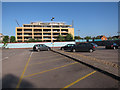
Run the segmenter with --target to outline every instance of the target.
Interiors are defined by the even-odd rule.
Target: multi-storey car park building
[[[73,35],[73,40],[74,38],[74,27],[73,29],[72,25],[67,25],[66,23],[62,22],[56,22],[50,21],[52,22],[31,22],[31,24],[23,24],[23,27],[16,27],[16,41],[20,42],[24,42],[27,41],[32,38],[35,39],[44,41],[49,42],[57,41],[57,38],[59,34],[63,36],[63,37],[67,37],[65,36],[69,33]]]

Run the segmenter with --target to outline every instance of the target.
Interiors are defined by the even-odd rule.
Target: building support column
[[[16,31],[16,41],[18,41],[17,38],[18,37],[17,34],[17,27],[15,31]]]
[[[32,27],[32,39],[34,39],[34,29]]]
[[[61,34],[61,27],[60,29],[60,36]]]
[[[42,29],[42,42],[43,40],[43,27]]]
[[[24,42],[24,29],[22,27],[22,42]]]
[[[53,44],[53,29],[51,25],[51,41]]]

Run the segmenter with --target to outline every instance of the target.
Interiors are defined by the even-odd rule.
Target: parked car
[[[78,51],[87,51],[91,52],[95,51],[95,46],[93,44],[89,43],[81,43],[72,47],[71,51],[75,52]]]
[[[52,49],[44,44],[36,44],[38,45],[34,45],[33,48],[34,51],[48,51]]]
[[[90,43],[93,45],[97,48],[99,46],[95,43]]]
[[[106,42],[105,48],[108,49],[118,49],[119,46],[115,43],[113,42],[108,42],[107,44]]]
[[[76,44],[68,44],[60,48],[60,50],[71,50],[71,48]]]

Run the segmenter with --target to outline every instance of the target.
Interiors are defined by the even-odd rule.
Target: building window
[[[34,29],[35,32],[39,32],[37,31],[42,32],[42,29]]]
[[[43,37],[43,39],[51,39],[51,37]]]
[[[68,32],[68,29],[61,29],[61,32]]]
[[[59,35],[59,33],[53,33],[53,35]]]
[[[60,32],[60,29],[53,29],[53,32]]]
[[[24,29],[24,31],[32,31],[32,29]]]
[[[43,33],[43,35],[51,35],[51,33]]]
[[[51,32],[51,29],[43,29],[43,32]]]
[[[22,40],[18,40],[18,42],[22,42]]]
[[[34,37],[34,39],[42,39],[42,37]]]
[[[61,33],[61,35],[67,35],[69,33]]]
[[[17,29],[17,31],[22,31],[22,29]]]
[[[22,37],[17,37],[17,39],[22,39]]]
[[[32,39],[32,37],[24,37],[24,39]]]
[[[34,35],[42,35],[42,33],[34,33]]]

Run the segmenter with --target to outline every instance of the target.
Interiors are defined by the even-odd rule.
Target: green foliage
[[[110,36],[109,35],[108,40],[112,40],[112,37]]]
[[[16,36],[11,36],[10,38],[10,42],[16,42],[15,37]]]
[[[8,43],[9,39],[9,36],[4,36],[3,41],[3,42]]]
[[[119,39],[115,37],[112,39],[117,40]]]
[[[73,38],[78,39],[84,39],[80,37],[80,36],[76,36]]]
[[[32,38],[27,41],[29,42],[34,42],[35,40],[36,39],[32,39]]]
[[[92,39],[91,36],[87,36],[83,39],[88,39],[86,40],[91,39]]]
[[[30,39],[27,41],[24,42],[42,42],[42,40],[36,39],[31,39],[33,38]]]
[[[70,41],[73,40],[73,36],[71,34],[67,34],[67,36],[65,38],[66,41]]]
[[[6,48],[7,44],[8,43],[3,41],[4,45],[1,47]]]
[[[42,40],[37,40],[39,39],[35,40],[35,42],[42,42]]]
[[[58,41],[64,41],[66,39],[61,35],[60,34],[57,38]]]
[[[100,36],[96,36],[98,37],[95,37],[95,39],[101,39]]]

